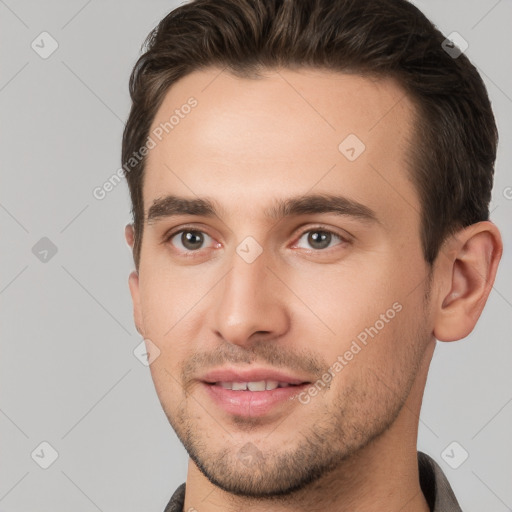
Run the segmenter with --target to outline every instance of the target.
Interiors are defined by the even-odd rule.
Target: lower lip
[[[298,399],[290,400],[295,396],[301,393],[308,385],[307,383],[300,385],[261,391],[235,391],[226,389],[219,385],[210,384],[202,382],[203,387],[216,404],[229,414],[248,417],[260,417],[268,413],[273,409],[286,402],[292,402],[297,403]]]

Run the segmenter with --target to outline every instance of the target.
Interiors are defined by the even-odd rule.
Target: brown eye
[[[191,230],[189,229],[180,231],[174,234],[169,240],[171,244],[181,251],[185,252],[190,251],[196,251],[202,248],[203,245],[206,240],[211,239],[206,233],[196,230]]]

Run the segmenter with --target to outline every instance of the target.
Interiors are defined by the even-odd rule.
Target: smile
[[[258,392],[268,390],[272,390],[278,388],[282,388],[292,386],[294,385],[286,382],[280,382],[273,380],[260,380],[262,381],[240,382],[217,382],[213,385],[218,385],[225,389],[237,391],[254,391]]]

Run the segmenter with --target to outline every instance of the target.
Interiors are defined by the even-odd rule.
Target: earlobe
[[[472,225],[458,232],[451,242],[451,250],[445,252],[441,251],[438,257],[448,260],[441,262],[440,279],[446,281],[448,291],[437,298],[439,303],[434,330],[434,337],[441,341],[456,341],[469,335],[474,328],[481,314],[493,285],[496,275],[503,248],[501,237],[498,228],[490,221],[483,221]]]
[[[129,287],[132,299],[134,320],[137,331],[144,337],[144,328],[142,320],[142,316],[140,304],[139,276],[137,271],[133,270],[130,274],[129,279]]]

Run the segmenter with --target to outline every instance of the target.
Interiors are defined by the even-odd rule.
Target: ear
[[[438,269],[439,291],[436,304],[434,334],[435,338],[441,341],[453,341],[461,339],[469,335],[474,328],[486,302],[495,280],[498,266],[503,250],[503,246],[499,229],[490,221],[482,221],[469,226],[450,238],[440,252],[438,258],[442,259]]]
[[[140,303],[139,278],[138,272],[135,270],[129,274],[129,287],[132,299],[134,320],[137,331],[144,337],[144,331]],[[125,226],[125,237],[128,244],[133,251],[134,237],[134,232],[132,223]]]
[[[133,250],[134,240],[134,228],[133,224],[127,224],[125,227],[125,238],[127,243],[132,250]]]

